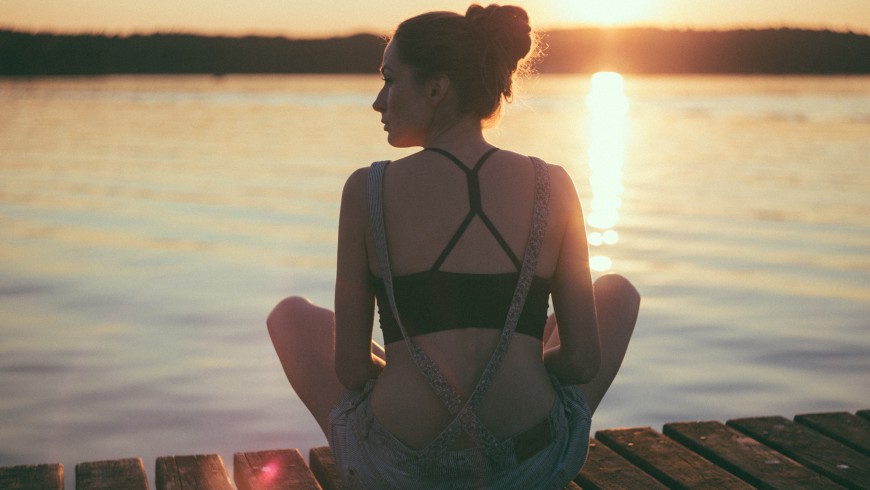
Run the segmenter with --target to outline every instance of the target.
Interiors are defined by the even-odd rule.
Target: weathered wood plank
[[[669,423],[664,426],[663,433],[709,460],[757,487],[767,489],[801,489],[814,490],[843,488],[835,483],[754,439],[715,421],[699,422]]]
[[[648,427],[602,430],[596,432],[596,438],[627,459],[671,488],[686,489],[715,488],[720,489],[750,489],[750,485],[672,440]]]
[[[144,465],[141,458],[127,458],[123,459],[88,462],[77,464],[75,468],[77,490],[112,490],[117,489],[148,490],[148,483]]]
[[[309,453],[309,465],[311,470],[324,490],[341,490],[342,484],[339,475],[336,469],[331,448],[327,446],[323,447],[312,448]]]
[[[220,456],[215,454],[207,455],[169,456],[157,458],[155,475],[157,490],[233,490],[233,486]]]
[[[269,490],[276,489],[320,490],[321,487],[308,467],[298,449],[284,449],[241,453],[234,453],[234,480],[239,490]]]
[[[61,490],[65,487],[63,483],[64,475],[63,464],[40,464],[38,465],[23,465],[4,467],[0,467],[0,489],[9,490],[29,490],[33,489],[42,490]]]
[[[870,459],[854,450],[809,428],[779,416],[773,416],[728,420],[728,425],[756,439],[804,465],[849,488],[870,488]]]
[[[870,420],[865,419],[847,412],[836,412],[832,413],[826,413],[804,414],[795,416],[795,421],[827,436],[862,453],[866,456],[870,456]]]
[[[603,444],[593,439],[590,441],[587,459],[579,475],[575,480],[584,490],[609,490],[662,489],[667,488],[649,475]]]

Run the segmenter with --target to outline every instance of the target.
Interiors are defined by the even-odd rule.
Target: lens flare
[[[259,473],[258,477],[261,482],[266,483],[274,482],[273,481],[278,478],[280,469],[280,465],[276,462],[273,461],[259,468]]]

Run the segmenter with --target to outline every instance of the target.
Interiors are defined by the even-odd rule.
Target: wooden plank
[[[207,455],[169,456],[157,458],[155,475],[157,490],[234,490],[220,455],[215,454]]]
[[[254,452],[234,453],[234,480],[239,490],[264,490],[281,489],[320,490],[321,487],[308,467],[298,449],[284,449]]]
[[[778,452],[743,434],[716,421],[702,422],[670,423],[665,425],[663,433],[709,460],[757,487],[769,489],[838,489],[842,487]]]
[[[827,436],[858,451],[866,456],[870,456],[870,420],[845,412],[837,412],[833,413],[820,413],[797,415],[795,421]]]
[[[779,416],[732,419],[727,424],[756,439],[804,465],[849,488],[870,488],[870,459],[854,450],[809,428]]]
[[[584,490],[609,490],[662,489],[667,488],[649,475],[606,446],[593,439],[589,442],[589,452],[585,463],[579,475],[575,480]]]
[[[148,483],[144,465],[141,458],[128,458],[124,459],[89,462],[77,464],[75,468],[77,490],[112,490],[120,488],[134,490],[148,490]]]
[[[41,464],[37,465],[21,465],[5,467],[0,467],[0,489],[9,490],[29,490],[33,489],[44,490],[62,490],[64,486],[63,481],[64,473],[62,464]]]
[[[596,432],[596,438],[627,459],[671,488],[686,489],[715,488],[720,489],[750,489],[750,485],[672,440],[648,427],[602,430]]]
[[[327,446],[323,447],[312,448],[309,453],[309,465],[311,470],[324,490],[341,490],[342,484],[339,475],[336,469],[331,448]]]

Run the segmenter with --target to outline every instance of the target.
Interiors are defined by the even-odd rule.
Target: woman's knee
[[[292,296],[284,299],[277,304],[269,314],[266,321],[268,331],[273,337],[291,327],[299,324],[299,319],[307,315],[309,311],[316,306],[307,299],[299,296]]]
[[[612,273],[601,276],[594,282],[594,288],[596,300],[603,299],[609,301],[617,301],[623,305],[623,307],[634,308],[639,307],[641,298],[640,294],[631,282],[622,275]]]

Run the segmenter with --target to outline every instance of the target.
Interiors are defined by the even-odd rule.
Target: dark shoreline
[[[120,36],[93,34],[58,34],[0,30],[0,76],[35,76],[173,74],[310,74],[377,73],[385,37],[368,34],[322,39],[296,39],[255,36],[235,37],[172,33]],[[670,30],[647,28],[599,29],[581,28],[544,32],[546,55],[536,67],[540,73],[587,73],[608,70],[629,74],[700,74],[833,75],[870,74],[870,35],[826,30],[771,29],[716,31]]]

